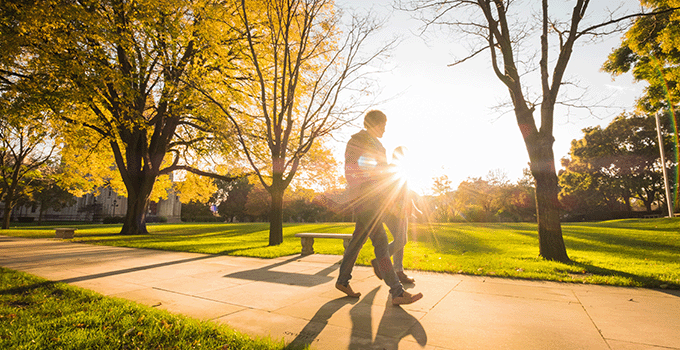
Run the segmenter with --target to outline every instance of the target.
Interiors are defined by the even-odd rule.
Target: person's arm
[[[361,175],[361,170],[359,166],[359,158],[361,155],[361,147],[358,146],[355,139],[351,139],[348,143],[346,148],[345,155],[345,177],[347,182],[350,187],[356,186],[362,182]]]

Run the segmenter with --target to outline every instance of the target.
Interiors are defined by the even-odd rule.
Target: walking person
[[[400,168],[406,165],[403,164],[406,151],[405,147],[401,146],[395,149],[393,153],[391,166],[393,175],[392,186],[388,191],[386,201],[391,204],[389,210],[385,212],[384,222],[394,239],[388,246],[389,255],[393,257],[393,268],[401,283],[407,284],[411,284],[415,283],[415,279],[404,272],[403,262],[404,254],[404,248],[407,242],[407,236],[410,217],[414,215],[414,211],[418,213],[422,214],[415,204],[412,197],[405,178],[399,177]],[[375,258],[371,263],[378,278],[383,279],[377,266],[379,262]]]
[[[371,110],[364,116],[364,129],[353,135],[347,145],[345,153],[345,172],[356,220],[355,229],[349,244],[345,250],[339,272],[336,288],[351,297],[358,297],[362,294],[354,291],[349,284],[352,270],[361,249],[369,237],[373,245],[376,259],[376,269],[390,289],[393,305],[410,304],[422,298],[422,293],[414,294],[405,291],[393,268],[389,252],[387,236],[383,226],[384,213],[388,205],[385,194],[386,190],[390,186],[391,176],[386,159],[386,153],[385,149],[379,140],[384,134],[387,120],[385,114],[377,110]]]

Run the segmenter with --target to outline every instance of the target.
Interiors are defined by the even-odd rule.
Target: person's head
[[[407,148],[404,146],[400,146],[396,148],[395,148],[392,154],[392,158],[393,162],[398,162],[402,160],[405,156],[407,151]]]
[[[385,128],[387,119],[385,114],[378,110],[371,110],[365,115],[364,120],[364,126],[367,131],[373,136],[377,138],[381,138],[385,132]]]

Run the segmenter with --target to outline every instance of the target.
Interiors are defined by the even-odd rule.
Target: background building
[[[98,195],[88,194],[76,198],[75,204],[65,207],[60,210],[54,210],[50,208],[43,211],[42,216],[42,221],[83,221],[102,222],[104,218],[113,217],[124,217],[127,210],[127,198],[119,195],[109,187],[99,188]],[[180,222],[181,212],[181,204],[177,195],[171,190],[168,194],[168,198],[157,202],[153,201],[150,203],[147,215],[147,221],[152,222],[167,219],[167,222]],[[35,222],[39,221],[40,211],[39,204],[14,207],[12,214],[12,218],[15,222],[20,221]],[[4,204],[0,203],[0,209]]]

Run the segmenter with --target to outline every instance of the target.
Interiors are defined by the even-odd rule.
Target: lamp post
[[[669,185],[666,168],[666,164],[664,148],[663,137],[662,137],[659,113],[655,113],[656,125],[660,155],[661,159],[665,190],[668,214],[668,217],[673,218],[673,208],[671,203],[671,199]]]

